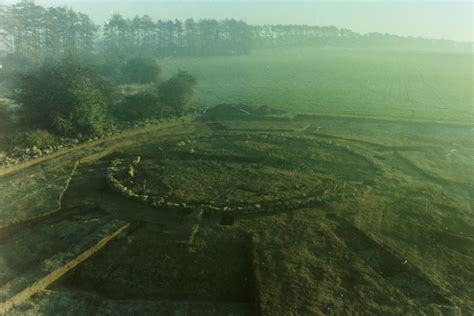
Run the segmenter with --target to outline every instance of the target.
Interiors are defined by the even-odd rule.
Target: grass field
[[[289,48],[274,50],[260,50],[246,56],[176,58],[159,61],[164,69],[164,77],[180,69],[187,70],[198,78],[199,84],[195,102],[205,106],[236,102],[256,104],[264,104],[293,111],[340,115],[372,116],[423,120],[421,119],[473,122],[473,54],[457,53],[346,49]]]

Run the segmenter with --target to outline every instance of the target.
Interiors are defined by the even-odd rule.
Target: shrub
[[[0,73],[0,81],[6,80],[8,86],[12,85],[14,81],[15,76],[22,73],[29,71],[38,67],[38,63],[31,58],[25,55],[18,53],[13,53],[8,55],[2,59],[1,63],[3,67]]]
[[[154,59],[148,58],[134,58],[129,60],[122,66],[121,70],[123,75],[124,82],[129,83],[139,83],[143,84],[150,83],[154,83],[158,81],[159,75],[161,73],[161,69],[158,65]]]
[[[99,134],[108,124],[108,106],[113,100],[115,96],[115,90],[111,82],[99,75],[90,67],[84,65],[70,57],[60,61],[46,63],[36,70],[30,71],[20,77],[13,96],[16,101],[22,106],[23,116],[27,125],[32,127],[44,129],[63,136],[74,136],[79,133],[86,134]]]
[[[127,121],[142,120],[148,118],[161,117],[162,111],[162,106],[160,106],[159,99],[157,95],[151,92],[143,92],[136,94],[127,96],[113,106],[112,111],[113,115],[118,119],[123,121]]]
[[[124,60],[118,56],[114,54],[108,54],[102,53],[90,59],[90,61],[96,68],[99,73],[105,77],[117,83],[120,83],[125,81],[121,70],[124,64]]]
[[[14,145],[22,147],[31,147],[36,146],[39,148],[44,148],[49,146],[53,146],[56,142],[56,138],[51,134],[47,130],[37,129],[32,131],[20,133],[16,136],[13,140]]]
[[[179,116],[183,114],[185,109],[190,103],[192,99],[197,81],[193,76],[186,72],[180,70],[175,76],[160,84],[158,88],[161,102],[175,109],[177,115]]]

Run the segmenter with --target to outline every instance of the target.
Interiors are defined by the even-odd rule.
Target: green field
[[[166,77],[178,69],[187,70],[198,78],[199,84],[195,102],[204,106],[212,106],[217,104],[238,102],[254,104],[264,104],[293,111],[340,115],[371,116],[423,120],[440,120],[473,122],[473,54],[463,53],[345,49],[295,48],[286,49],[264,50],[255,51],[245,56],[172,58],[159,61]]]

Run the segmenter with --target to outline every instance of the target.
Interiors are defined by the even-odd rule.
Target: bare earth
[[[56,268],[47,263],[53,258],[65,262],[91,247],[109,233],[126,224],[127,229],[110,239],[106,245],[60,278],[10,310],[10,314],[195,314],[272,315],[346,313],[381,314],[474,314],[474,257],[473,176],[474,136],[472,126],[315,116],[247,115],[242,114],[182,120],[127,133],[2,171],[0,177],[0,288],[23,279],[17,292],[37,281],[44,273],[38,267]],[[105,178],[111,173],[124,190],[115,188]],[[65,185],[77,160],[80,161],[65,191]],[[13,295],[0,295],[3,304]]]

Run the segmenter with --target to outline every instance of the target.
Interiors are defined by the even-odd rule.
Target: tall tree
[[[2,23],[0,24],[4,33],[4,38],[12,50],[17,53],[37,59],[52,55],[63,54],[67,52],[80,53],[93,50],[95,38],[98,29],[92,22],[87,15],[74,12],[73,10],[65,8],[53,8],[45,9],[41,6],[35,5],[34,1],[28,0],[23,0],[18,3],[10,6],[2,12]]]
[[[109,21],[105,23],[104,28],[104,38],[106,46],[106,49],[112,52],[124,53],[134,44],[130,43],[133,41],[132,30],[129,21],[124,18],[119,14],[113,14]]]
[[[186,46],[185,54],[190,55],[194,55],[196,52],[196,43],[198,40],[199,33],[198,35],[197,31],[197,27],[195,22],[192,18],[188,18],[185,22],[184,24],[185,32],[185,48]]]

